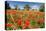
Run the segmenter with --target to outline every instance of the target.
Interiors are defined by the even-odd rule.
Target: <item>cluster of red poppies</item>
[[[10,30],[15,29],[27,29],[40,28],[44,28],[45,27],[44,24],[45,17],[43,16],[45,16],[44,13],[45,12],[31,12],[31,11],[27,13],[24,13],[24,10],[23,12],[19,12],[18,10],[18,13],[15,9],[15,11],[11,10],[8,10],[6,16],[7,14],[7,19],[6,22],[7,20],[6,26],[7,31],[8,30],[12,29]]]

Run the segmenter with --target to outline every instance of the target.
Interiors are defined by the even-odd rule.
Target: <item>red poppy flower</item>
[[[27,21],[26,19],[25,24],[27,27],[30,25],[30,21],[28,20]]]
[[[43,23],[44,21],[43,17],[42,19],[41,17],[38,21],[38,22]]]
[[[22,24],[22,20],[20,18],[17,23],[19,24],[17,25],[21,25]]]
[[[11,27],[13,25],[11,24],[5,24],[6,26]]]

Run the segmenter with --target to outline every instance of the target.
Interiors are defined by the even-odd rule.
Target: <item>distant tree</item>
[[[28,12],[30,8],[30,7],[27,3],[24,7],[24,10],[25,8]]]
[[[20,9],[21,8],[17,9],[20,10]]]
[[[18,5],[16,5],[15,8],[15,10],[18,10]]]
[[[6,0],[5,2],[5,11],[7,9],[11,9],[9,5],[9,2],[8,4]]]
[[[40,10],[38,11],[43,12],[45,11],[45,5],[43,3],[40,7]]]

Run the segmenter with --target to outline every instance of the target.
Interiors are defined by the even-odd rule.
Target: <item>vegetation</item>
[[[23,29],[27,29],[40,28],[44,28],[45,27],[44,24],[45,26],[44,21],[45,16],[44,18],[44,12],[35,12],[27,11],[29,12],[25,11],[27,12],[23,11],[19,11],[13,10],[8,10],[7,13],[7,17],[8,17],[6,21],[7,21],[6,26],[6,28],[9,28],[6,30],[10,30]],[[9,14],[10,16],[11,17],[8,16]]]
[[[45,5],[44,4],[40,6],[40,10],[38,11],[42,12],[45,12]]]
[[[30,7],[27,3],[24,7],[25,10],[29,11]]]
[[[9,2],[8,4],[6,0],[5,5],[5,10],[10,9],[11,9],[9,5]]]
[[[9,3],[8,4],[6,0],[5,5],[6,6],[5,9],[7,10],[6,14],[6,18],[8,19],[4,20],[8,22],[6,24],[5,22],[6,30],[10,30],[23,29],[28,29],[41,28],[45,28],[45,13],[44,15],[45,11],[44,9],[45,9],[44,5],[41,5],[39,11],[38,12],[36,11],[31,11],[30,9],[31,7],[27,4],[26,3],[22,12],[20,8],[18,8],[18,5],[15,5],[15,9],[13,10],[10,8]],[[9,9],[9,10],[8,11],[8,9]],[[33,10],[34,10],[34,9],[33,8]]]

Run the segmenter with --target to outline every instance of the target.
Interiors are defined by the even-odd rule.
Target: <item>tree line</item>
[[[5,10],[10,9],[12,8],[10,7],[8,2],[6,0],[5,2]],[[42,4],[39,9],[40,12],[44,12],[45,10],[45,6],[46,5]],[[29,11],[31,7],[27,4],[25,4],[24,9],[25,10]],[[15,7],[15,10],[21,10],[20,7],[19,9],[17,4]]]

